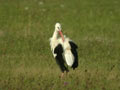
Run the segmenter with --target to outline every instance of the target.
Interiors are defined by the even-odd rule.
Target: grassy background
[[[120,88],[120,0],[0,0],[0,90],[119,90]],[[75,41],[79,48],[78,50],[79,58],[79,67],[75,71],[71,70],[68,76],[66,76],[63,80],[59,79],[60,71],[52,55],[49,44],[49,38],[51,37],[54,30],[54,24],[59,21],[63,27],[63,33],[70,37],[74,41]]]

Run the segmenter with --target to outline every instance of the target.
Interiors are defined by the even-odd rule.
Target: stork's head
[[[60,31],[61,31],[61,24],[60,23],[56,23],[55,26],[55,30]]]
[[[61,24],[60,23],[56,23],[55,25],[55,29],[58,33],[59,32],[60,35],[63,41],[64,41],[64,38],[61,30],[62,28],[61,29]]]

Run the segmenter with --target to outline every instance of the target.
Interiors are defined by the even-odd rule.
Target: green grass
[[[0,0],[0,90],[119,90],[120,88],[120,1],[118,0],[59,0]],[[51,37],[54,30],[54,24],[59,21],[63,27],[63,33],[72,39],[78,46],[79,63],[79,67],[74,71],[70,69],[70,72],[63,80],[59,79],[60,71],[52,55],[49,44],[49,38]]]

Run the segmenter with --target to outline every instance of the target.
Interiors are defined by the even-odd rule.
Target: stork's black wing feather
[[[64,65],[65,61],[64,61],[62,53],[63,53],[63,48],[61,44],[57,44],[59,45],[55,48],[54,53],[58,55],[54,58],[56,58],[56,61],[60,68],[62,72],[67,71],[68,73],[68,70],[66,66]]]
[[[63,52],[63,48],[61,44],[58,44],[54,51],[54,53],[58,54],[62,54]]]
[[[72,49],[77,49],[78,47],[74,42],[70,41],[69,40],[70,46],[71,44]]]
[[[74,43],[75,42],[69,41],[71,48],[72,54],[73,54],[75,59],[73,60],[75,60],[72,66],[73,70],[74,69],[78,67],[78,55],[77,50],[78,46]]]

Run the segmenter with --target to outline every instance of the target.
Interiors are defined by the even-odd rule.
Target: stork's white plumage
[[[52,37],[50,39],[50,44],[51,48],[54,58],[56,58],[56,61],[60,68],[63,73],[65,72],[63,71],[68,71],[67,66],[66,68],[64,64],[66,61],[66,64],[74,69],[78,66],[78,57],[76,49],[77,49],[77,45],[71,40],[68,38],[64,36],[63,35],[61,30],[62,30],[60,23],[56,23],[55,26],[55,30]],[[60,34],[60,38],[59,36]]]

